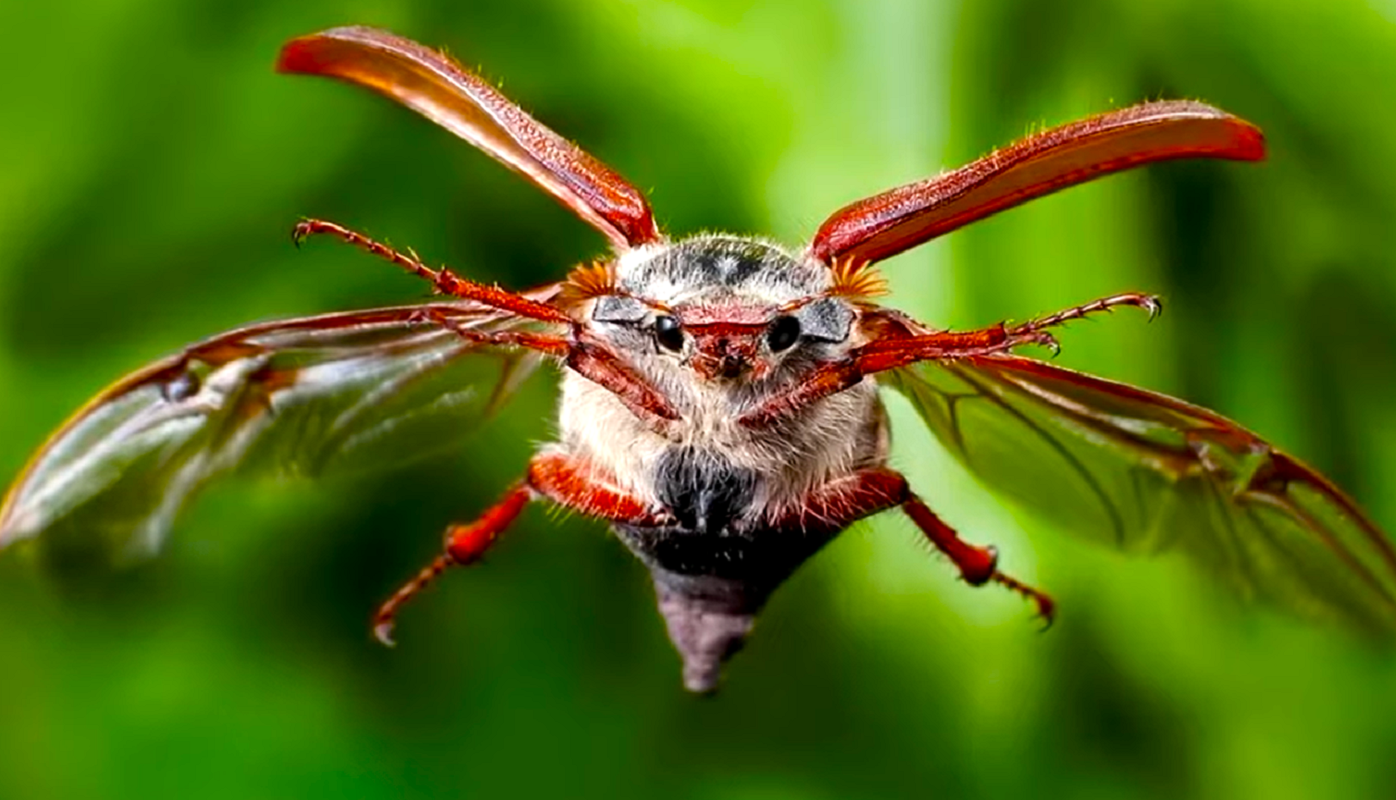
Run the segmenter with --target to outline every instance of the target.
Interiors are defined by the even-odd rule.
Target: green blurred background
[[[114,377],[187,342],[246,321],[412,301],[424,288],[384,263],[325,241],[294,251],[287,232],[300,215],[326,217],[407,246],[480,279],[521,287],[548,281],[604,248],[601,239],[540,193],[438,128],[363,91],[270,72],[280,42],[333,24],[372,23],[453,51],[539,116],[646,188],[667,231],[750,230],[799,244],[840,204],[963,162],[1030,130],[1151,97],[1203,98],[1260,124],[1272,144],[1269,164],[1166,164],[1045,199],[888,262],[896,303],[930,321],[964,327],[1046,311],[1124,289],[1161,291],[1169,310],[1152,326],[1130,312],[1067,330],[1059,362],[1176,393],[1228,413],[1334,476],[1389,528],[1396,528],[1396,132],[1396,1],[1158,0],[803,0],[517,0],[513,3],[99,0],[0,6],[0,90],[0,475],[13,475],[48,430]],[[936,508],[971,539],[999,545],[1005,567],[1055,593],[1060,623],[1041,636],[1019,598],[964,586],[899,518],[880,519],[840,538],[778,593],[715,700],[686,696],[643,569],[599,525],[531,510],[483,568],[450,576],[402,618],[395,652],[371,643],[366,622],[377,603],[435,553],[445,524],[470,517],[520,473],[532,445],[549,437],[555,375],[545,375],[463,452],[369,479],[217,486],[185,516],[161,559],[112,575],[63,580],[11,555],[0,559],[0,797],[659,797],[689,798],[1112,797],[1396,797],[1396,655],[1236,604],[1168,561],[1140,562],[1082,547],[1003,506],[950,462],[897,399],[895,461]]]

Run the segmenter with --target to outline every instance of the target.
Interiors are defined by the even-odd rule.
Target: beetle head
[[[761,382],[780,373],[796,373],[839,354],[848,347],[855,310],[844,298],[827,295],[832,282],[827,266],[791,255],[777,246],[755,239],[703,234],[678,243],[639,248],[623,255],[617,265],[615,290],[598,298],[590,316],[599,329],[636,361],[662,369],[664,364],[677,365],[709,383],[748,384]]]

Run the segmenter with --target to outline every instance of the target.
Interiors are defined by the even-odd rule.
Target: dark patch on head
[[[755,240],[720,236],[699,236],[677,243],[638,268],[624,284],[628,290],[643,292],[646,286],[659,279],[665,279],[676,285],[693,287],[716,286],[737,289],[759,280],[771,284],[787,284],[796,293],[811,294],[822,289],[825,277],[822,271],[791,257],[776,247]]]
[[[694,266],[707,281],[732,287],[741,285],[764,267],[772,254],[767,248],[742,247],[713,247],[696,250],[688,255]]]
[[[798,314],[801,324],[803,335],[811,339],[837,343],[847,340],[854,317],[854,313],[845,302],[832,298],[826,298],[810,304],[801,309]]]

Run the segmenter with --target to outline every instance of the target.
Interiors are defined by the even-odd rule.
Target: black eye
[[[684,337],[682,329],[679,323],[674,317],[665,315],[656,317],[654,324],[654,328],[656,340],[661,347],[674,352],[682,350],[684,342]]]
[[[796,343],[801,335],[801,326],[799,320],[793,316],[783,316],[778,318],[771,324],[767,337],[768,344],[773,352],[779,352],[787,349]]]

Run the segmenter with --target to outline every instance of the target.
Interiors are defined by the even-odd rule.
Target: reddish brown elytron
[[[1133,551],[1177,548],[1240,588],[1311,616],[1396,633],[1396,553],[1387,539],[1331,482],[1229,420],[1182,401],[1016,356],[1018,346],[1057,347],[1051,328],[1123,305],[1158,312],[1153,295],[1126,292],[1023,323],[963,332],[934,329],[874,301],[886,287],[874,263],[1018,203],[1123,169],[1177,158],[1261,159],[1264,141],[1255,126],[1193,101],[1145,103],[1039,133],[957,170],[853,203],[834,214],[799,253],[747,236],[705,235],[671,241],[658,230],[643,193],[443,55],[382,31],[344,27],[289,42],[277,66],[285,72],[325,75],[375,90],[408,106],[516,170],[606,236],[614,251],[550,286],[522,293],[479,284],[332,223],[309,219],[295,228],[295,241],[325,233],[376,254],[429,282],[443,300],[427,304],[257,325],[217,336],[122,380],[79,411],[34,457],[0,509],[0,546],[61,526],[88,526],[137,551],[157,547],[185,502],[207,481],[234,467],[263,464],[309,472],[414,453],[487,418],[541,359],[563,371],[556,440],[540,449],[520,482],[472,523],[448,527],[443,553],[380,608],[373,631],[387,643],[400,607],[450,566],[475,563],[535,498],[605,521],[648,569],[689,690],[710,692],[772,592],[809,557],[858,519],[900,508],[972,586],[995,582],[1023,595],[1050,622],[1053,600],[1000,570],[996,549],[968,544],[887,466],[889,434],[879,392],[887,386],[905,395],[940,441],[986,483],[1075,533]]]
[[[617,247],[634,246],[661,240],[645,197],[619,175],[549,129],[541,125],[483,81],[464,70],[446,56],[405,39],[372,29],[349,27],[295,40],[284,46],[277,67],[283,72],[327,75],[370,88],[411,107],[525,176],[611,239]]]
[[[1207,157],[1254,160],[1264,158],[1264,140],[1259,130],[1207,105],[1186,100],[1142,104],[1086,119],[1034,135],[952,172],[885,192],[842,208],[821,226],[810,247],[811,254],[826,263],[842,257],[871,261],[880,260],[986,216],[1071,185],[1133,167],[1169,159]]]

